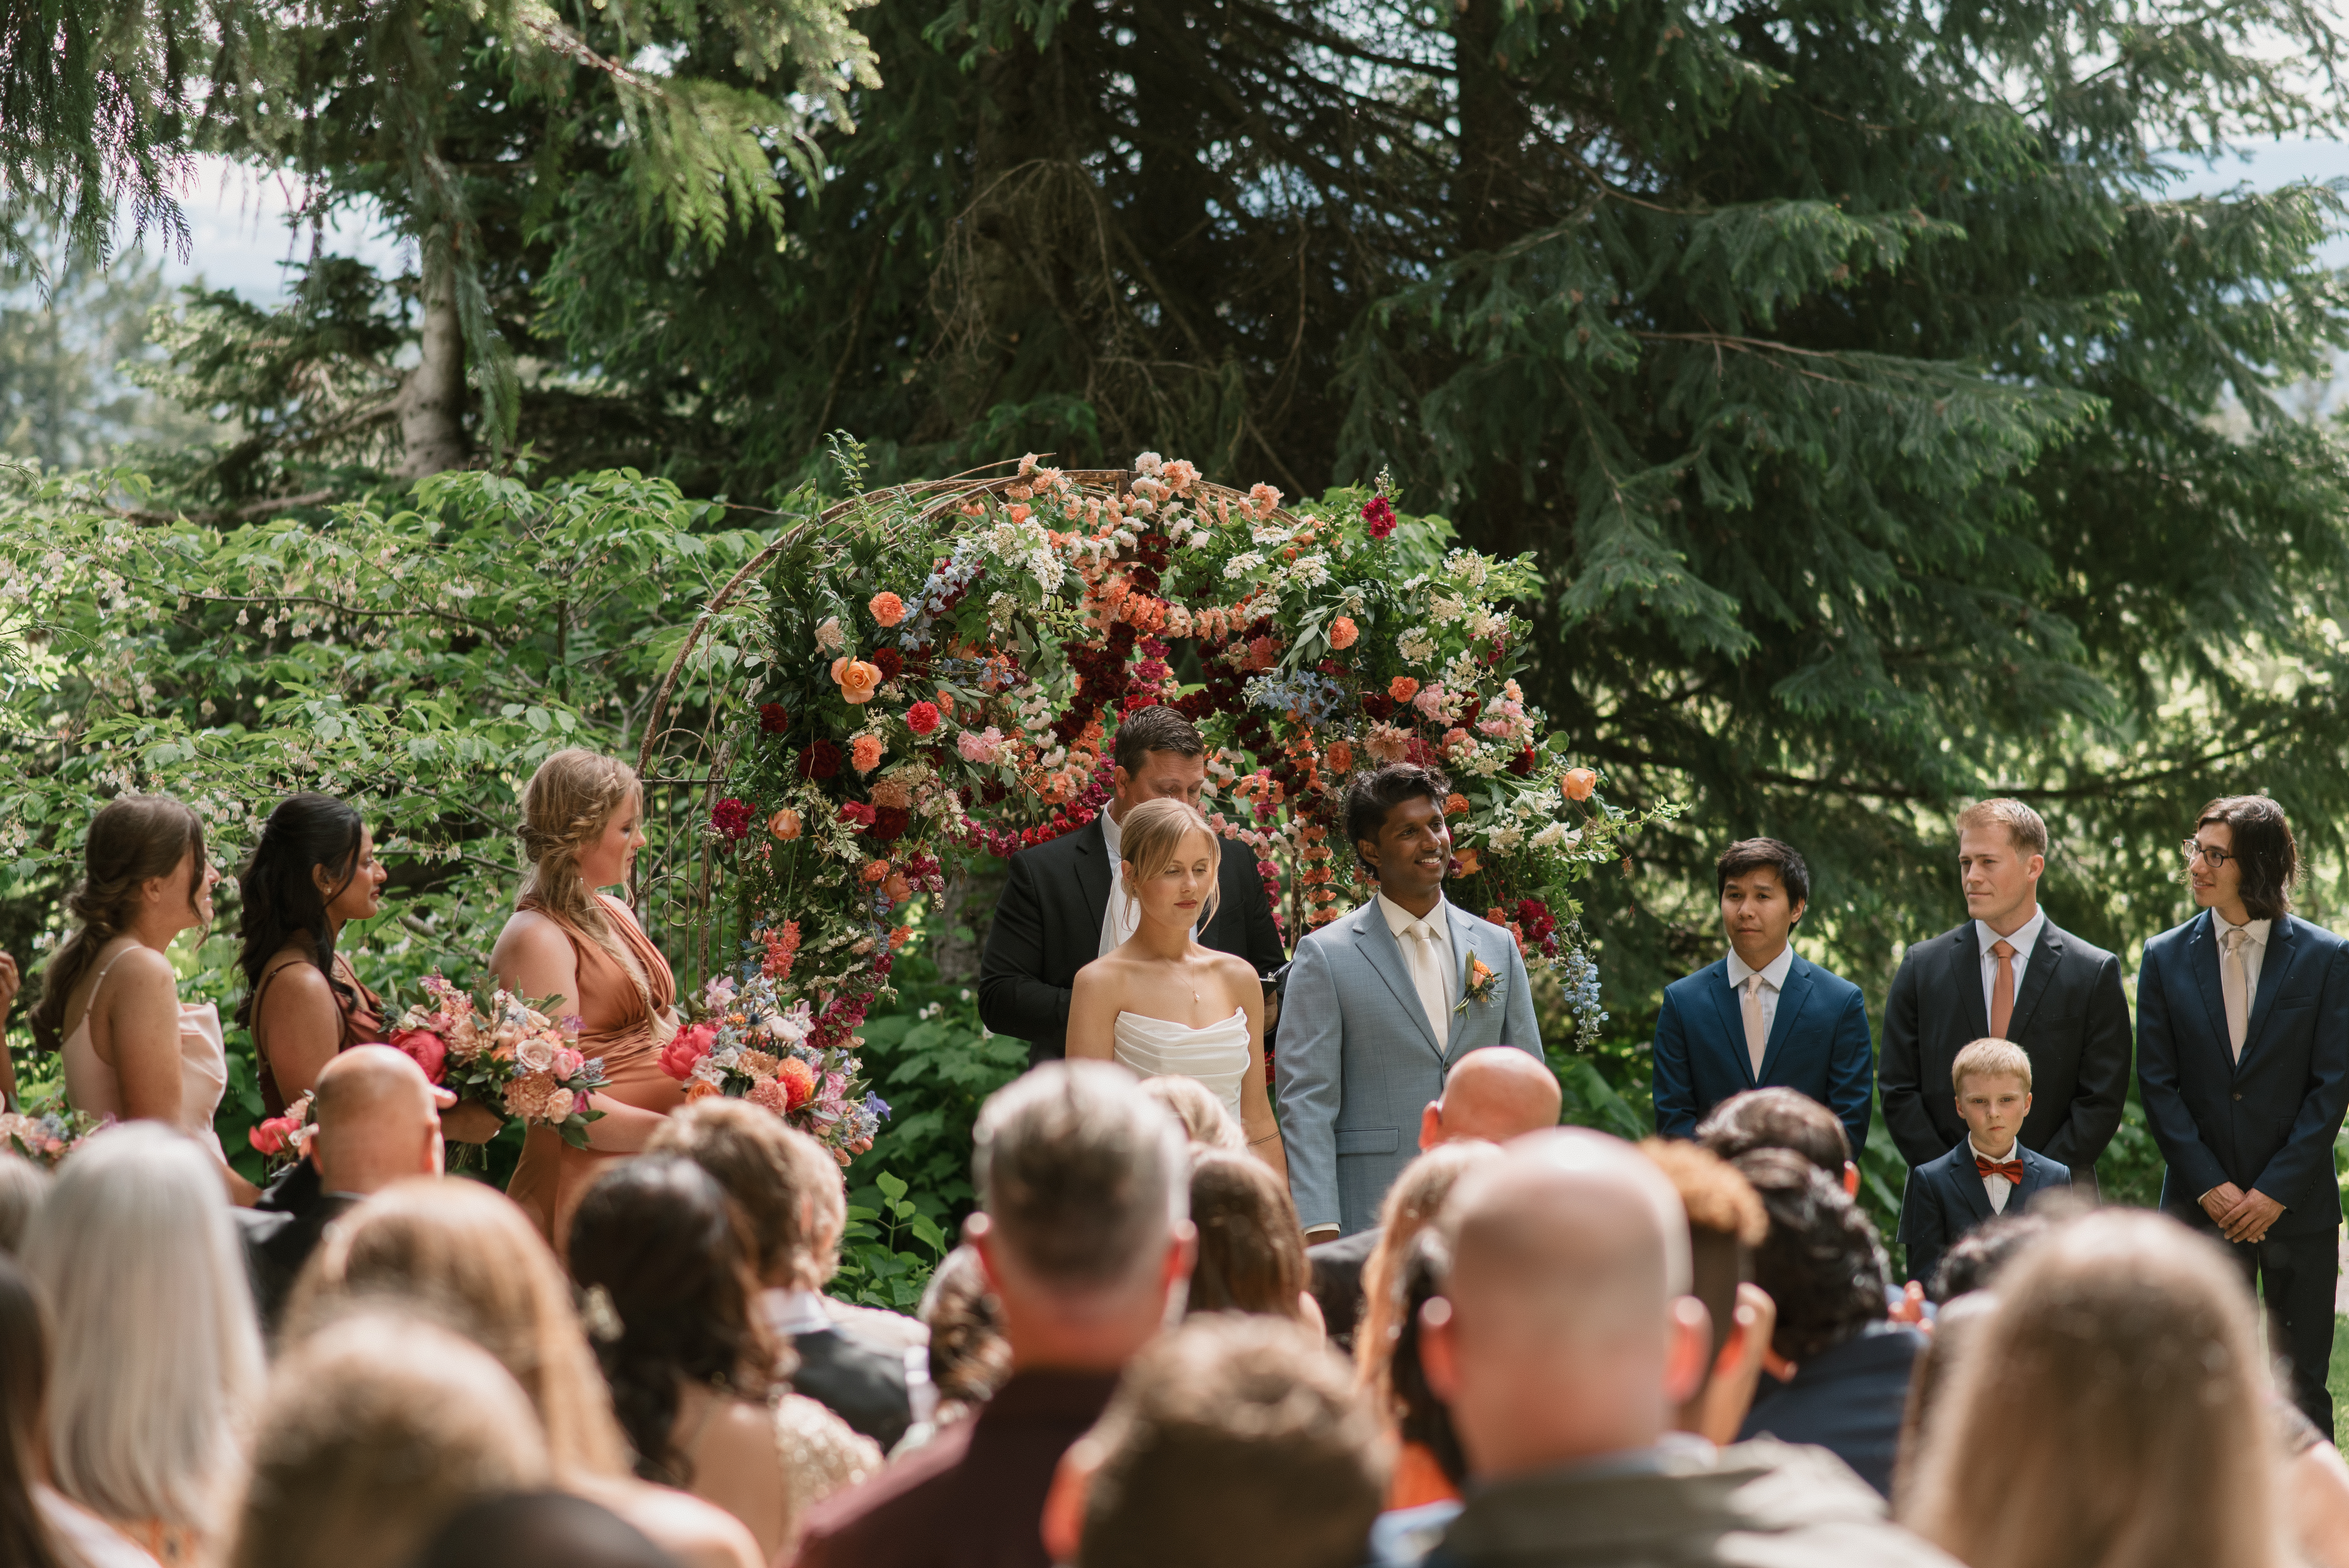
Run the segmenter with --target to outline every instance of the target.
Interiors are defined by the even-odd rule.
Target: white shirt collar
[[[1974,922],[1981,951],[1985,957],[1992,956],[1991,949],[1994,943],[2004,939],[2015,951],[2016,955],[2026,959],[2034,951],[2041,929],[2047,923],[2044,908],[2037,908],[2030,919],[2012,934],[2002,937],[1985,923],[1979,920]]]
[[[1113,802],[1104,804],[1099,813],[1099,819],[1108,851],[1112,861],[1121,860],[1121,830],[1113,813]]]
[[[1758,973],[1772,991],[1781,992],[1794,960],[1790,941],[1770,963],[1758,971],[1749,966],[1733,948],[1728,955],[1728,977],[1733,989],[1742,989],[1749,978]]]
[[[2269,919],[2252,919],[2239,928],[2233,925],[2213,909],[2211,913],[2215,935],[2222,941],[2226,933],[2231,930],[2240,929],[2247,933],[2251,943],[2263,949],[2271,931],[2273,922]]]
[[[770,1332],[779,1335],[791,1336],[824,1331],[833,1326],[818,1292],[771,1287],[760,1293],[760,1305]]]
[[[1430,927],[1438,939],[1449,940],[1448,903],[1440,892],[1436,903],[1423,922],[1421,917],[1413,914],[1381,891],[1376,896],[1377,903],[1391,933],[1399,938],[1412,927],[1423,923]]]
[[[1970,1131],[1967,1140],[1969,1150],[1977,1160],[2002,1163],[2020,1161],[2022,1153],[2019,1137],[2011,1144],[2008,1153],[2002,1158],[1992,1156],[1982,1150],[1974,1141]]]

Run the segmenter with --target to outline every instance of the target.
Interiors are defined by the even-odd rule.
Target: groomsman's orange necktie
[[[2006,1039],[2013,1006],[2014,988],[2013,960],[2017,950],[2004,939],[1992,943],[1991,950],[1996,961],[1990,1010],[1990,1033],[1992,1037]]]

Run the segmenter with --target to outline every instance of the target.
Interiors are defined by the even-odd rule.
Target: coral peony
[[[1417,696],[1421,688],[1418,681],[1411,676],[1397,676],[1391,681],[1387,689],[1390,698],[1398,704],[1410,702]]]
[[[788,1110],[787,1090],[773,1078],[770,1078],[754,1083],[745,1098],[752,1104],[779,1114]]]
[[[813,1096],[817,1081],[815,1071],[808,1063],[797,1057],[787,1057],[781,1063],[774,1078],[769,1081],[783,1089],[786,1096],[785,1109],[795,1109],[807,1103]]]
[[[1353,748],[1350,744],[1340,740],[1329,747],[1323,756],[1328,770],[1337,774],[1343,774],[1351,770],[1354,761]]]
[[[901,598],[893,592],[884,591],[874,594],[868,602],[867,609],[877,623],[884,627],[895,626],[902,620],[905,613],[905,604]]]
[[[935,693],[935,700],[939,712],[949,717],[956,712],[956,700],[953,694],[950,690],[941,687]]]
[[[719,1032],[714,1026],[705,1023],[680,1027],[660,1054],[659,1066],[665,1074],[681,1081],[690,1077],[696,1065],[708,1054]]]
[[[871,700],[883,677],[881,670],[874,665],[859,660],[843,657],[834,660],[831,669],[832,677],[839,686],[843,700],[853,705],[862,705]]]
[[[860,735],[854,738],[851,750],[852,765],[858,773],[870,773],[879,766],[885,753],[885,748],[879,738],[870,735]]]
[[[787,710],[781,704],[770,702],[761,705],[759,710],[761,729],[763,734],[772,735],[783,733],[789,727],[789,717]]]
[[[711,826],[719,834],[730,841],[739,841],[748,834],[752,816],[750,808],[739,799],[728,798],[720,800],[713,807],[710,818]]]
[[[1574,801],[1586,800],[1595,792],[1599,776],[1595,770],[1586,768],[1577,768],[1568,770],[1561,777],[1560,785],[1564,799]]]
[[[1341,615],[1332,621],[1329,628],[1329,643],[1332,649],[1341,651],[1353,645],[1359,637],[1359,628],[1351,618]]]
[[[781,808],[770,818],[769,828],[773,838],[781,841],[789,841],[799,839],[804,827],[799,813],[789,808]]]
[[[1444,802],[1444,813],[1448,817],[1466,815],[1471,810],[1471,802],[1464,795],[1456,792],[1448,796]]]
[[[394,1030],[386,1042],[415,1061],[429,1082],[437,1085],[443,1081],[448,1045],[439,1035],[424,1029]]]

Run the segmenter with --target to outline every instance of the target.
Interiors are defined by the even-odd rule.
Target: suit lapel
[[[2214,932],[2214,918],[2207,909],[2195,918],[2187,939],[2187,960],[2204,1002],[2210,1031],[2223,1059],[2230,1048]]]
[[[1956,996],[1967,1042],[1989,1035],[1989,1022],[1982,976],[1982,953],[1977,924],[1970,918],[1961,928],[1951,950],[1951,989]]]
[[[2293,918],[2286,914],[2272,920],[2247,1027],[2242,1059],[2247,1061],[2261,1042],[2263,1027],[2301,948],[2295,939]]]
[[[1418,991],[1393,933],[1390,930],[1375,895],[1354,918],[1356,943],[1393,994],[1403,1013],[1411,1019],[1429,1048],[1441,1058],[1445,1048],[1430,1028]]]
[[[1962,1142],[1951,1157],[1951,1175],[1963,1201],[1979,1222],[1995,1218],[1983,1179],[1974,1163],[1974,1158],[1970,1142]],[[2010,1202],[2013,1202],[2017,1194],[2010,1193]]]
[[[1796,955],[1787,972],[1766,1044],[1759,1080],[1768,1082],[1776,1066],[1813,987],[1813,966]],[[1743,1039],[1742,1021],[1738,1039]]]
[[[1075,861],[1078,882],[1091,916],[1091,928],[1096,940],[1106,915],[1114,877],[1099,814],[1071,836],[1077,851]]]
[[[2039,936],[2027,960],[2021,991],[2017,996],[2009,1025],[2008,1038],[2019,1042],[2048,986],[2064,952],[2062,934],[2051,921],[2043,920]]]
[[[1736,990],[1729,982],[1726,959],[1709,968],[1705,973],[1713,976],[1708,987],[1713,999],[1723,1037],[1747,1088],[1757,1087],[1757,1080],[1745,1041],[1744,1026]]]

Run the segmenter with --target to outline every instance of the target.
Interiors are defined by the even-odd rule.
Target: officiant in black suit
[[[2095,1163],[2119,1127],[2127,1089],[2133,1037],[2116,956],[2056,927],[2036,903],[2049,839],[2044,820],[2023,802],[2001,799],[1977,802],[1958,817],[1960,862],[1971,919],[1961,926],[1909,948],[1890,987],[1884,1021],[1879,1087],[1886,1123],[1911,1170],[1943,1156],[1968,1136],[1949,1089],[1957,1054],[1977,1037],[2004,1037],[2021,1047],[2032,1061],[2034,1101],[2019,1136],[2023,1145],[2071,1168],[2076,1189],[2095,1192]]]
[[[1112,894],[1119,869],[1117,820],[1129,809],[1151,799],[1174,798],[1198,804],[1206,778],[1206,746],[1196,728],[1175,709],[1153,706],[1125,715],[1115,734],[1113,794],[1100,816],[1079,830],[1014,854],[983,952],[978,987],[980,1019],[990,1031],[1029,1042],[1030,1065],[1062,1057],[1072,982],[1078,970],[1118,945],[1134,930],[1136,906]],[[1222,855],[1216,912],[1197,937],[1204,945],[1247,959],[1262,975],[1273,973],[1286,957],[1253,854],[1227,851]]]

